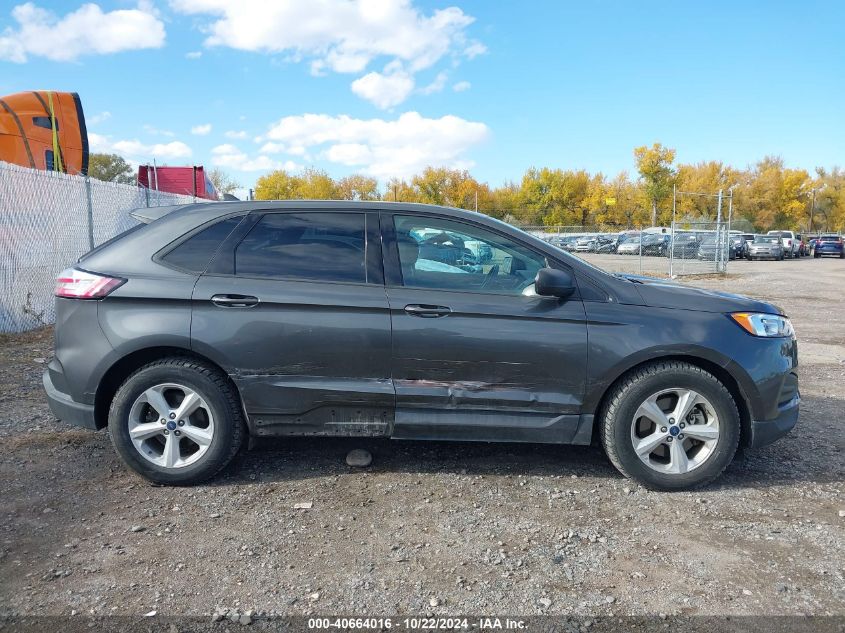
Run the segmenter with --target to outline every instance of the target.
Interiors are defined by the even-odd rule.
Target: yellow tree
[[[426,167],[422,173],[413,177],[412,184],[416,190],[420,201],[425,203],[457,207],[468,209],[474,209],[475,203],[475,195],[479,190],[481,186],[466,170],[458,170],[441,167]]]
[[[389,180],[382,196],[382,200],[398,202],[419,202],[419,198],[417,193],[413,186],[406,181],[398,178],[393,178]]]
[[[255,188],[255,197],[259,200],[286,200],[298,198],[298,193],[301,184],[301,180],[298,176],[290,174],[284,170],[276,170],[258,178]]]
[[[663,146],[659,142],[653,144],[651,148],[645,146],[641,146],[634,149],[634,154],[645,192],[650,202],[652,211],[651,218],[652,225],[656,225],[658,220],[658,206],[670,197],[675,173],[672,167],[676,154],[675,150]]]
[[[300,176],[300,183],[296,197],[300,199],[321,200],[339,199],[339,193],[336,185],[333,179],[323,170],[312,168],[305,168]]]
[[[341,179],[337,183],[336,187],[339,198],[345,200],[377,200],[380,198],[378,188],[378,181],[374,178],[358,174],[352,174]]]
[[[813,218],[809,222],[810,228],[827,231],[831,230],[842,231],[845,227],[845,172],[838,167],[835,167],[829,171],[823,168],[816,168],[817,178],[813,184],[815,192],[815,204],[813,204],[813,191],[808,191],[808,197],[810,208],[808,215],[813,212]]]

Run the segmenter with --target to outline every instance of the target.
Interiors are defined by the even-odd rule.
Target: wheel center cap
[[[168,430],[174,430],[178,427],[175,421],[171,420],[170,422],[169,420],[166,426]]]
[[[675,425],[674,425],[669,428],[669,434],[673,437],[679,436],[680,430],[679,426]]]

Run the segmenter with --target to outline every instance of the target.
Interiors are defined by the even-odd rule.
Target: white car
[[[639,254],[641,246],[640,243],[640,236],[636,236],[628,239],[617,247],[617,254],[625,254],[630,255]]]
[[[800,240],[798,240],[795,233],[790,231],[771,230],[773,231],[768,231],[767,235],[772,236],[779,236],[781,239],[784,251],[784,255],[789,258],[794,258],[799,256],[800,246]]]

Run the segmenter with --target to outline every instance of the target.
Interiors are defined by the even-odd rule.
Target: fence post
[[[87,207],[88,230],[89,250],[93,250],[95,246],[94,237],[93,216],[92,192],[91,187],[90,178],[87,174],[85,177],[85,184]]]
[[[675,238],[675,221],[673,216],[670,233],[671,234],[669,246],[669,277],[674,279],[673,268],[674,260]]]

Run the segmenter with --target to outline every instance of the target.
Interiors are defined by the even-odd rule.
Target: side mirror
[[[569,297],[575,290],[575,284],[572,274],[566,271],[550,268],[543,268],[539,270],[535,279],[535,290],[538,295],[543,296],[551,296],[561,298]]]

